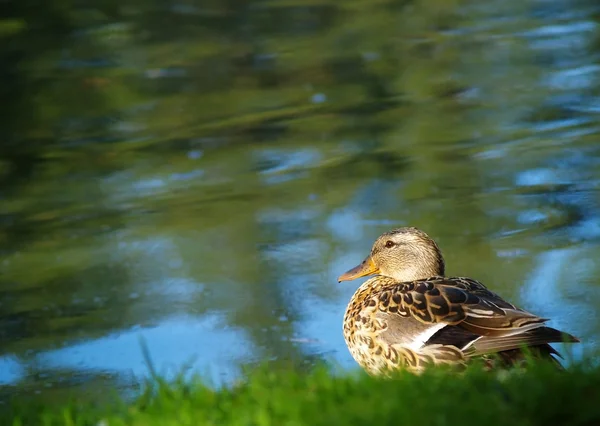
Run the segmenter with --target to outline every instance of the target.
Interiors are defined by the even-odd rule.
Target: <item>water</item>
[[[574,355],[598,349],[600,293],[600,185],[598,15],[593,2],[510,2],[474,3],[368,1],[334,4],[319,2],[188,2],[166,5],[154,2],[119,8],[98,0],[93,8],[49,12],[42,8],[17,10],[0,27],[11,45],[0,54],[12,64],[5,69],[0,152],[0,377],[1,395],[40,394],[52,399],[74,390],[91,398],[108,388],[131,389],[149,372],[141,345],[145,342],[156,370],[172,375],[186,368],[206,374],[215,384],[234,382],[244,364],[276,359],[301,365],[321,358],[348,369],[358,368],[346,349],[341,332],[342,313],[359,282],[337,284],[337,276],[363,258],[379,233],[399,225],[419,226],[438,241],[446,257],[448,274],[473,276],[512,301],[583,339]]]

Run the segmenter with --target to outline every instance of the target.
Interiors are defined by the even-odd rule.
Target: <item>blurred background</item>
[[[401,225],[419,226],[438,241],[446,257],[449,275],[470,275],[522,307],[552,319],[550,323],[582,338],[573,356],[598,348],[600,293],[600,8],[595,0],[345,0],[160,0],[28,1],[5,0],[0,6],[0,121],[0,402],[19,394],[58,399],[70,392],[93,398],[115,388],[126,393],[150,373],[140,345],[145,342],[155,368],[166,375],[189,368],[220,384],[236,380],[242,366],[268,360],[306,367],[321,359],[343,369],[358,369],[344,343],[340,326],[346,304],[362,280],[337,284],[337,276],[363,259],[379,233]]]

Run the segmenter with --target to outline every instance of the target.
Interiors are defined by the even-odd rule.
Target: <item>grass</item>
[[[514,371],[501,375],[483,372],[476,365],[459,374],[442,369],[431,369],[419,376],[402,373],[392,379],[375,379],[363,373],[336,375],[324,367],[315,367],[310,373],[261,367],[248,374],[246,378],[234,387],[214,389],[197,376],[191,380],[178,379],[168,382],[158,378],[148,382],[144,392],[132,402],[117,401],[114,405],[99,407],[89,403],[78,405],[74,402],[61,407],[16,405],[11,408],[8,425],[92,425],[96,426],[129,425],[143,426],[206,425],[232,426],[369,425],[419,426],[436,425],[532,426],[537,425],[600,425],[600,366],[577,364],[562,372],[547,364],[537,364],[525,371]]]

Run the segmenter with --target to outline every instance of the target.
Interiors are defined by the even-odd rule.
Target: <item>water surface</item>
[[[337,284],[337,276],[363,258],[379,233],[401,225],[419,226],[437,240],[446,257],[448,274],[473,276],[501,295],[583,339],[574,355],[598,349],[600,293],[600,187],[598,11],[592,2],[473,2],[365,0],[352,2],[290,1],[143,3],[125,7],[98,0],[81,9],[15,8],[0,24],[7,46],[0,54],[9,65],[4,72],[0,159],[0,379],[3,395],[38,393],[57,399],[67,389],[94,396],[109,388],[128,389],[149,373],[140,342],[145,342],[156,369],[169,375],[186,368],[206,374],[217,384],[238,378],[241,365],[269,360],[305,365],[324,359],[343,368],[357,369],[342,340],[341,321],[346,304],[361,281]]]

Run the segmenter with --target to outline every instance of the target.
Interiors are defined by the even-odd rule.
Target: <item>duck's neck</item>
[[[443,267],[439,269],[439,267],[416,262],[412,264],[408,267],[406,267],[401,270],[390,272],[386,274],[382,271],[382,275],[390,277],[399,282],[405,282],[428,278],[433,276],[437,276],[444,275]]]

